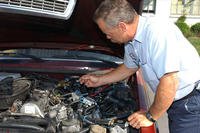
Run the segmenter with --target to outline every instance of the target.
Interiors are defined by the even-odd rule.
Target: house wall
[[[172,22],[176,22],[176,20],[181,16],[179,15],[172,15],[170,14],[171,6],[171,0],[156,0],[156,5],[155,14],[153,13],[145,13],[141,14],[144,16],[148,16],[152,17],[155,16],[159,17],[163,19],[167,19],[169,18]],[[185,16],[187,17],[186,22],[187,24],[191,26],[192,25],[198,22],[200,22],[200,16]]]

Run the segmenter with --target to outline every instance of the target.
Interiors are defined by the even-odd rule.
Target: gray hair
[[[112,27],[117,26],[119,22],[123,22],[128,23],[128,24],[133,22],[135,17],[137,14],[135,10],[131,4],[128,1],[124,0],[104,0],[99,6],[96,10],[93,17],[94,21],[97,22],[97,20],[101,18],[102,19],[104,20],[107,26]]]

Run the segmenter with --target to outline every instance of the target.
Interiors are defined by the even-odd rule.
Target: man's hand
[[[144,111],[138,111],[134,113],[128,117],[129,124],[134,128],[140,129],[138,128],[142,127],[148,127],[152,125],[154,123],[150,121],[146,118],[146,112]]]
[[[92,75],[88,75],[90,74],[86,75],[83,75],[82,78],[81,76],[79,80],[81,84],[84,84],[88,87],[97,87],[103,85],[101,83],[100,76]]]
[[[81,84],[85,84],[88,87],[96,87],[112,83],[117,82],[123,80],[127,78],[138,70],[138,68],[129,68],[127,67],[123,64],[122,64],[117,67],[118,68],[111,70],[113,71],[109,71],[109,72],[102,75],[97,76],[97,75],[88,74],[83,76],[79,79]]]

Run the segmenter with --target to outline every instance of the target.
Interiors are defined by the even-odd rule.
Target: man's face
[[[101,30],[111,42],[121,44],[126,42],[126,40],[124,36],[124,34],[121,29],[117,26],[111,28],[107,26],[103,19],[98,19],[97,22],[97,24]]]

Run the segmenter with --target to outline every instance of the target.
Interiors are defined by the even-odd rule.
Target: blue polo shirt
[[[159,80],[164,74],[177,71],[178,72],[179,84],[174,101],[177,100],[185,96],[191,92],[194,87],[194,83],[200,79],[200,59],[198,54],[194,47],[190,43],[183,35],[181,32],[174,24],[167,21],[160,21],[156,18],[147,18],[139,16],[139,23],[137,29],[136,34],[132,41],[128,42],[125,46],[124,63],[128,68],[141,68],[143,76],[145,80],[154,92],[155,92],[159,83]]]

